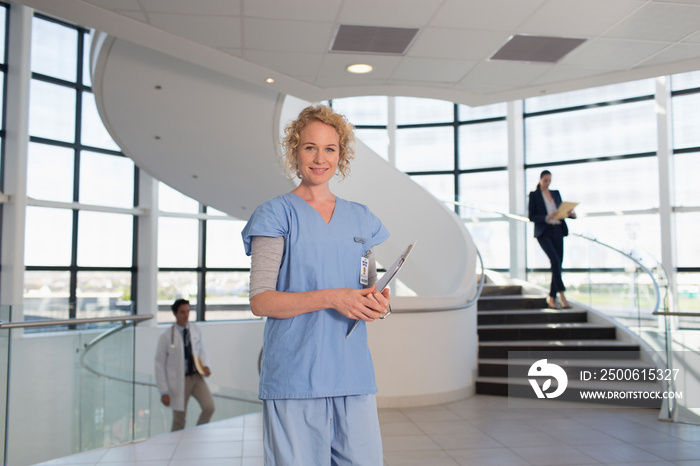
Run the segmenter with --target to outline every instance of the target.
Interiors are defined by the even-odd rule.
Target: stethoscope
[[[171,342],[170,346],[172,350],[173,349],[175,348],[174,342],[174,338],[175,326],[174,324],[171,328]]]
[[[176,328],[176,324],[174,324],[171,328],[171,342],[170,346],[172,350],[173,349],[175,348],[174,341],[174,337]],[[188,338],[190,338],[189,336],[188,334]]]

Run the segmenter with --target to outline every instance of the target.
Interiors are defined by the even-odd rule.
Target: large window
[[[4,169],[5,137],[5,104],[7,92],[6,84],[7,64],[7,55],[6,38],[8,30],[8,22],[7,5],[0,3],[0,191],[4,191],[4,187],[2,184]]]
[[[138,208],[138,169],[113,140],[99,117],[88,69],[89,31],[37,14],[32,21],[29,121],[30,139],[27,156],[27,204],[25,227],[24,315],[26,320],[94,317],[132,313],[137,289],[135,258]],[[253,317],[247,307],[249,260],[244,254],[240,237],[243,223],[160,184],[157,210],[159,231],[156,245],[144,244],[141,248],[157,247],[158,319],[166,323],[174,320],[169,308],[174,300],[181,297],[190,298],[194,311],[190,317],[202,320],[240,319]],[[5,36],[3,28],[0,70],[3,85],[5,81]],[[1,22],[5,29],[6,7],[0,4]],[[5,137],[2,125],[0,136]]]
[[[659,189],[665,187],[659,176],[657,150],[656,83],[654,78],[523,100],[523,115],[509,115],[506,103],[474,107],[431,99],[377,96],[335,99],[330,104],[356,126],[358,139],[412,177],[423,188],[451,206],[464,219],[489,268],[507,272],[510,266],[511,238],[510,224],[485,211],[508,212],[512,198],[509,168],[524,168],[524,199],[534,187],[543,168],[553,172],[553,188],[560,188],[565,200],[581,202],[573,229],[607,234],[634,243],[660,258]],[[63,318],[133,312],[137,270],[134,262],[138,207],[138,169],[121,152],[99,119],[88,65],[89,31],[42,16],[35,16],[32,27],[30,99],[25,257],[25,306],[27,318]],[[172,321],[169,305],[178,297],[189,298],[198,320],[250,318],[247,302],[249,260],[243,253],[240,235],[243,223],[161,184],[159,189],[157,255],[159,321]],[[673,142],[672,191],[680,283],[687,298],[698,295],[700,252],[691,233],[700,213],[700,190],[694,176],[700,169],[700,71],[671,76],[672,104],[670,138]],[[0,3],[0,79],[3,86],[0,125],[0,157],[4,157],[6,81],[6,38],[7,6]],[[533,274],[548,267],[528,229],[527,266]],[[524,147],[524,167],[509,167],[509,142]],[[516,142],[509,132],[508,117],[523,118],[523,139]],[[570,275],[581,267],[584,259],[572,251],[564,261]]]
[[[163,322],[175,321],[169,306],[178,298],[188,299],[194,312],[190,314],[190,319],[209,320],[226,320],[255,318],[248,308],[248,288],[250,259],[245,255],[240,234],[245,222],[232,218],[217,210],[205,206],[160,182],[159,189],[158,262],[158,321]]]
[[[692,72],[673,76],[671,80],[672,86],[672,105],[674,164],[673,182],[675,206],[675,228],[677,239],[679,305],[682,310],[690,312],[700,312],[700,285],[700,248],[694,233],[700,219],[700,184],[697,180],[697,175],[700,171],[700,139],[697,128],[700,123],[700,72]],[[697,326],[697,322],[690,324]]]
[[[507,184],[508,140],[506,120],[506,104],[501,103],[474,108],[438,100],[407,97],[360,97],[333,100],[332,105],[335,110],[345,115],[357,128],[356,136],[385,159],[393,160],[397,168],[409,174],[415,182],[442,201],[447,202],[466,219],[479,218],[480,224],[469,224],[479,249],[488,256],[489,267],[506,271],[509,266],[509,247],[493,247],[497,240],[508,239],[508,224],[497,217],[468,207],[475,204],[489,210],[508,211],[508,195]],[[389,141],[394,138],[393,154],[389,156]],[[391,114],[395,115],[393,122],[388,121]]]
[[[514,143],[523,145],[525,158],[525,200],[528,191],[533,190],[543,169],[553,171],[553,188],[559,188],[566,200],[578,202],[579,219],[571,224],[573,230],[611,239],[618,245],[634,245],[661,259],[660,191],[657,122],[654,79],[640,80],[523,100],[524,139]],[[374,134],[367,143],[439,199],[449,203],[458,201],[455,208],[464,219],[489,268],[508,272],[510,264],[509,224],[483,210],[508,212],[510,195],[508,164],[509,138],[505,103],[474,108],[435,100],[401,97],[365,97],[334,100],[332,105],[358,126],[358,138]],[[689,284],[700,274],[700,252],[690,232],[700,213],[700,189],[694,175],[700,171],[700,137],[697,128],[700,123],[700,71],[672,76],[672,127],[667,129],[674,143],[673,179],[668,182],[673,191],[678,262],[684,297],[696,296],[700,289]],[[527,242],[527,266],[537,280],[539,270],[548,270],[547,260],[532,239],[532,229],[530,224]],[[590,253],[577,254],[572,247],[565,260],[571,282],[576,283],[575,271],[590,267]],[[616,270],[606,272],[609,278],[626,265],[599,257],[596,264],[606,264]],[[393,147],[386,142],[393,138]]]
[[[90,38],[87,30],[37,15],[32,21],[29,124],[30,140],[27,157],[27,185],[28,205],[26,214],[24,310],[25,320],[100,317],[133,312],[132,297],[135,291],[134,244],[135,218],[134,214],[136,169],[133,162],[123,155],[104,127],[98,115],[86,61]]]

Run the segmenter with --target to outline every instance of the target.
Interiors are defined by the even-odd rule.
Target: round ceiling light
[[[265,80],[266,83],[270,84],[275,82],[274,78],[273,78],[270,77]]]
[[[354,65],[349,65],[346,69],[348,72],[356,74],[365,74],[370,72],[374,69],[371,65],[365,64],[352,64]]]

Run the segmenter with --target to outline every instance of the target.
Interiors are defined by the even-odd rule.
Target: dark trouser
[[[565,291],[565,287],[562,280],[563,244],[563,232],[560,225],[548,225],[545,231],[537,239],[541,247],[548,257],[551,263],[551,270],[552,274],[550,291],[549,296],[555,298],[558,291]]]
[[[214,412],[215,408],[213,398],[206,383],[200,374],[194,374],[185,377],[185,411],[179,411],[173,410],[173,418],[171,430],[174,431],[183,429],[185,426],[187,406],[190,396],[193,396],[198,402],[202,410],[196,425],[208,423]]]

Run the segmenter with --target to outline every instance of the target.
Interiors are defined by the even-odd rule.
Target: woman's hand
[[[385,289],[383,294],[376,290],[376,284],[371,287],[361,290],[344,288],[334,290],[334,295],[333,299],[334,303],[333,308],[343,315],[349,318],[358,320],[371,321],[381,318],[382,315],[387,312],[389,304],[389,290]]]

